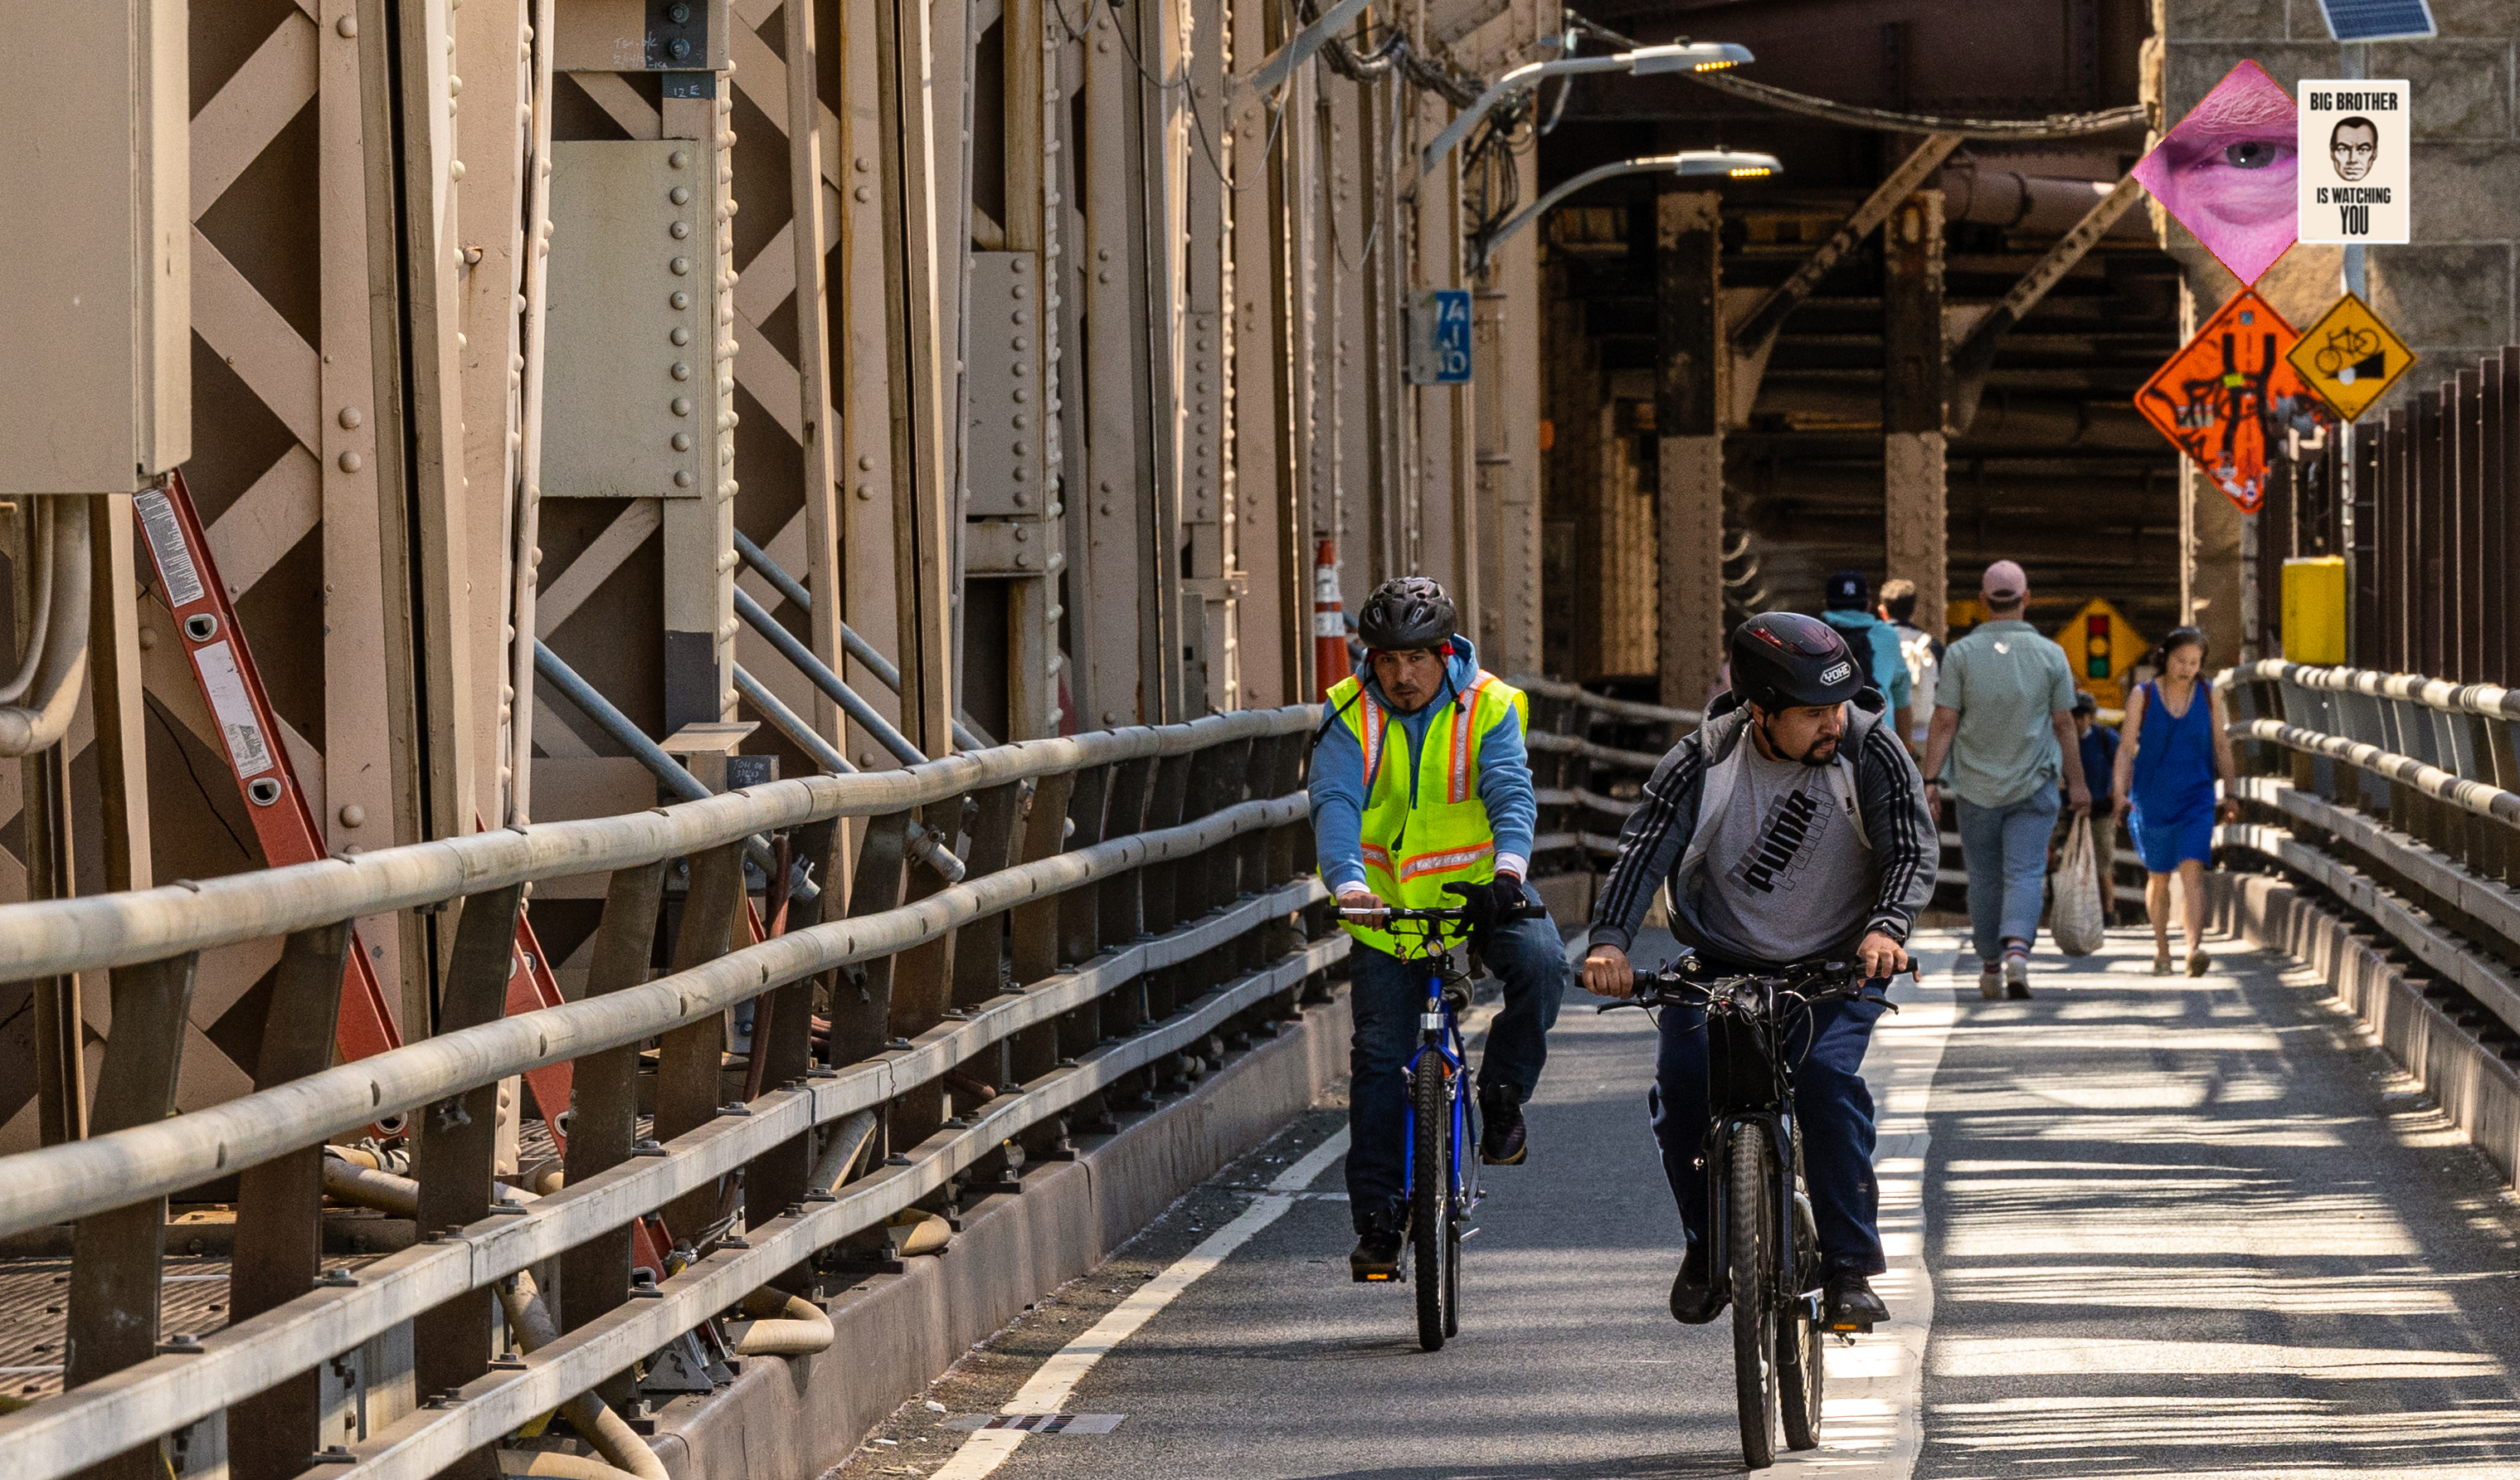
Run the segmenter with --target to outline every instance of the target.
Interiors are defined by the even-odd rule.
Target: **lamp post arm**
[[[1479,267],[1504,244],[1524,228],[1547,213],[1567,198],[1599,181],[1622,175],[1673,169],[1675,160],[1668,157],[1649,157],[1616,161],[1590,169],[1562,183],[1509,218],[1478,247]]]
[[[1455,149],[1462,143],[1481,118],[1508,97],[1536,85],[1546,77],[1579,73],[1630,70],[1633,61],[1627,54],[1607,54],[1598,56],[1560,59],[1527,64],[1509,70],[1486,89],[1472,106],[1459,112],[1451,123],[1421,151],[1420,168],[1411,182],[1411,193]]]

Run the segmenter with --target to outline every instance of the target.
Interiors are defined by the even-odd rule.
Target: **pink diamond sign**
[[[2297,114],[2293,97],[2253,62],[2239,63],[2136,167],[2133,173],[2162,205],[2245,285],[2254,284],[2297,239]]]

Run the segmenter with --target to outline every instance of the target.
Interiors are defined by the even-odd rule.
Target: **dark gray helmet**
[[[1358,635],[1371,650],[1445,650],[1456,631],[1458,616],[1455,605],[1439,583],[1425,576],[1395,577],[1379,585],[1367,599],[1358,616]]]
[[[1772,714],[1784,708],[1835,704],[1850,699],[1865,687],[1868,676],[1838,630],[1821,619],[1794,612],[1771,612],[1754,617],[1734,629],[1730,645],[1732,687],[1744,701]]]

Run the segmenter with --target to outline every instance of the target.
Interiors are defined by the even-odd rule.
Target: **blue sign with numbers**
[[[1432,289],[1416,292],[1410,303],[1410,348],[1408,378],[1412,383],[1426,385],[1463,384],[1471,381],[1472,339],[1471,294],[1465,290]]]

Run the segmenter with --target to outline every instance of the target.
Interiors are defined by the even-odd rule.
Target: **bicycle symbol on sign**
[[[2348,325],[2329,332],[2324,343],[2313,358],[2316,368],[2322,377],[2337,380],[2341,371],[2380,353],[2382,346],[2376,334],[2369,330]]]

